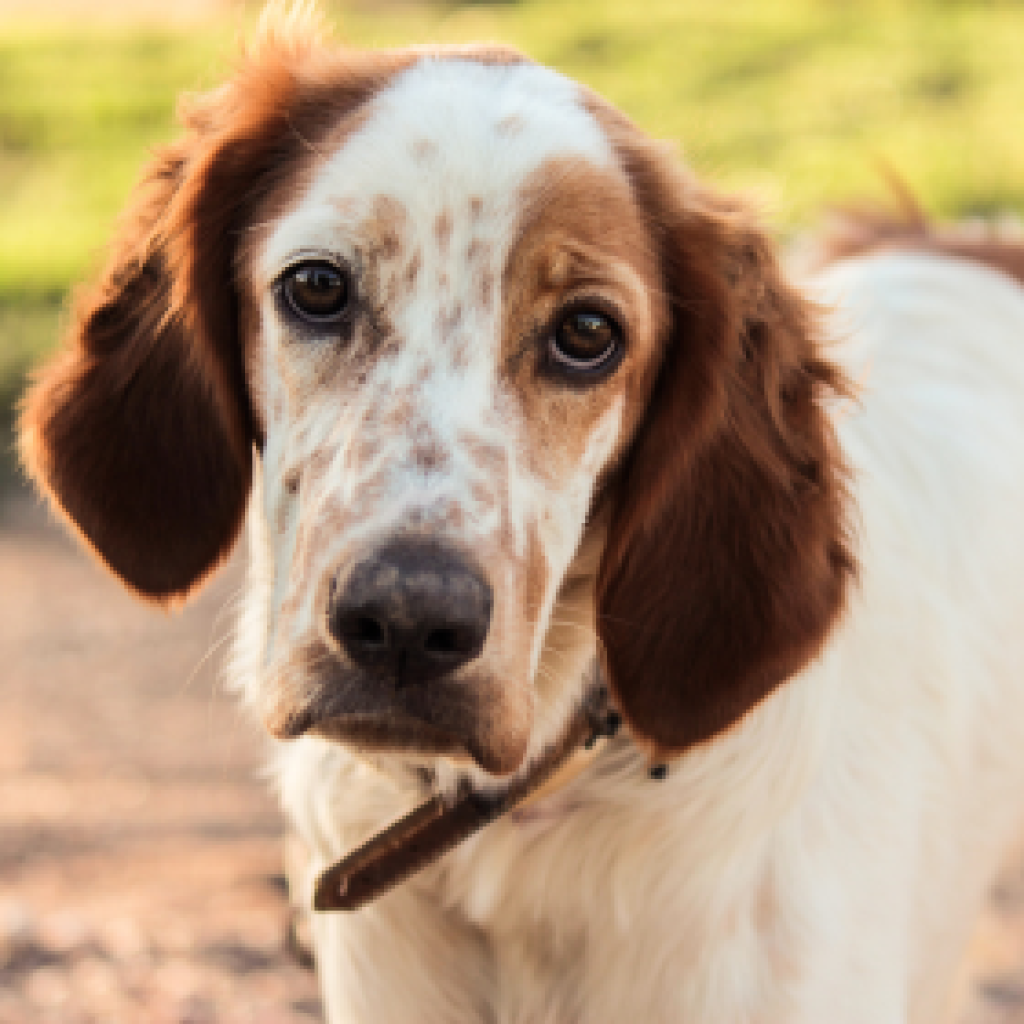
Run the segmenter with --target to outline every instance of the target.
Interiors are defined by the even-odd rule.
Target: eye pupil
[[[552,343],[552,353],[556,361],[567,368],[581,371],[596,370],[605,366],[619,349],[621,342],[621,331],[617,324],[608,316],[593,310],[576,310],[563,317],[556,330]]]
[[[303,319],[319,321],[334,319],[344,310],[348,302],[348,284],[345,276],[340,269],[326,262],[306,262],[289,271],[284,281],[284,293],[291,308]]]

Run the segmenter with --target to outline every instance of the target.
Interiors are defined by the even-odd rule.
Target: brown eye
[[[322,322],[334,320],[347,308],[349,296],[348,278],[336,265],[322,261],[310,261],[299,264],[288,271],[283,280],[283,292],[289,306],[299,317],[307,321]]]
[[[606,368],[620,351],[622,344],[622,331],[618,324],[604,313],[588,309],[578,309],[565,314],[558,323],[550,343],[550,352],[553,359],[563,368],[581,372],[593,371]]]

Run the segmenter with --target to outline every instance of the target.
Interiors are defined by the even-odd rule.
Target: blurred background
[[[280,884],[281,821],[258,773],[261,751],[256,731],[218,690],[217,669],[240,576],[233,565],[190,611],[174,620],[135,605],[72,548],[23,488],[10,450],[12,409],[32,364],[56,345],[69,290],[99,264],[113,220],[149,151],[173,136],[176,96],[218,83],[258,15],[258,5],[222,0],[0,0],[0,1024],[45,1021],[318,1021],[315,985],[284,949],[287,909]],[[326,0],[321,5],[340,40],[365,45],[492,39],[510,43],[603,92],[655,136],[676,140],[691,165],[720,184],[753,193],[785,242],[810,229],[828,202],[886,197],[891,172],[938,218],[999,218],[1024,213],[1024,2],[1020,0],[512,0],[488,3]],[[1024,879],[1019,858],[1009,864],[960,980],[959,1024],[1024,1023]]]

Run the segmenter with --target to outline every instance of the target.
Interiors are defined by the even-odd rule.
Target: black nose
[[[453,671],[480,655],[489,627],[493,594],[486,580],[457,553],[438,544],[404,541],[387,547],[354,567],[341,584],[333,580],[328,607],[328,628],[354,663],[391,675],[397,688],[428,682]]]

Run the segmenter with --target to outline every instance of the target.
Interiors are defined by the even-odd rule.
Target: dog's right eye
[[[347,308],[349,300],[349,283],[346,274],[334,264],[324,261],[306,261],[289,269],[282,279],[282,290],[288,306],[299,318],[312,323],[321,324],[336,320]]]

